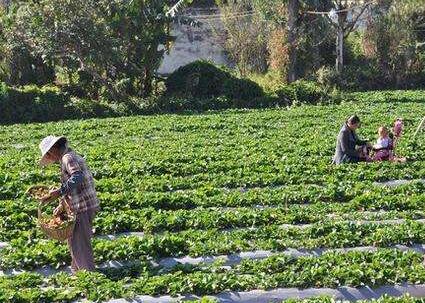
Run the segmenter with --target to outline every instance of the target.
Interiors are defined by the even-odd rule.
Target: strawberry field
[[[345,294],[364,288],[378,290],[373,294],[358,296],[364,299],[379,297],[379,288],[405,287],[396,294],[411,293],[422,287],[425,297],[425,268],[422,262],[425,251],[425,164],[425,140],[423,132],[412,138],[417,126],[425,114],[425,91],[354,93],[339,105],[301,106],[288,109],[244,110],[178,115],[144,116],[4,126],[0,126],[0,302],[52,302],[101,301],[142,298],[143,302],[164,302],[213,296],[202,301],[218,300],[224,302],[279,302],[292,297],[313,297],[293,302],[332,302],[332,296],[349,299]],[[95,178],[102,209],[94,221],[95,235],[93,245],[98,272],[69,275],[70,257],[66,245],[46,239],[36,225],[37,204],[25,195],[26,188],[35,184],[59,185],[59,167],[41,169],[38,165],[40,140],[48,134],[65,134],[74,149],[85,157]],[[375,141],[377,128],[382,124],[390,126],[396,117],[403,117],[406,128],[396,152],[408,158],[407,163],[374,163],[337,166],[331,165],[337,134],[345,118],[353,112],[362,118],[361,137]],[[384,296],[379,302],[416,302],[411,296],[395,300]],[[410,180],[399,186],[383,186],[390,180]],[[257,301],[248,301],[253,290],[263,290]],[[299,295],[287,295],[290,288],[299,288]],[[314,292],[302,296],[310,288],[318,289],[319,296]]]

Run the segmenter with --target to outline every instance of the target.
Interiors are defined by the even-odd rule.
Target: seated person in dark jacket
[[[359,139],[356,133],[356,129],[360,127],[360,118],[354,115],[350,117],[342,127],[338,135],[335,154],[333,160],[333,164],[350,163],[354,163],[362,161],[367,161],[369,158],[366,151],[366,147],[370,147],[370,144],[366,141]]]

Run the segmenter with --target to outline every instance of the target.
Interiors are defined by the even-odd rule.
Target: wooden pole
[[[425,128],[425,117],[424,117],[418,127],[414,135],[414,139],[415,138],[417,134],[418,134],[421,129]]]

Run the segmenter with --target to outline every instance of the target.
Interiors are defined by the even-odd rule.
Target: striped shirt
[[[69,148],[63,155],[60,162],[61,168],[61,180],[63,184],[74,174],[80,172],[83,177],[82,181],[79,185],[64,196],[72,211],[77,214],[90,210],[99,210],[99,201],[96,193],[93,176],[86,164],[86,161]]]

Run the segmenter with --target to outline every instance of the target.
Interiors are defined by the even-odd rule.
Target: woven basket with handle
[[[48,192],[49,188],[46,186],[41,185],[37,185],[30,188],[27,192],[32,197],[40,202],[38,208],[38,224],[45,235],[50,238],[60,241],[65,241],[72,236],[73,231],[75,226],[75,214],[73,214],[69,206],[64,199],[61,199],[62,208],[65,211],[68,218],[67,223],[62,226],[53,228],[47,224],[48,220],[53,218],[53,216],[44,213],[43,210],[46,204],[41,203],[40,197],[33,193]]]

